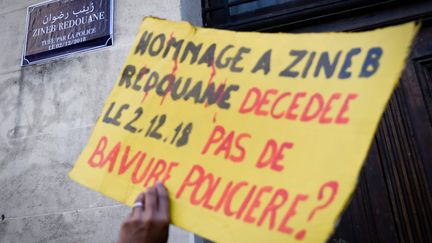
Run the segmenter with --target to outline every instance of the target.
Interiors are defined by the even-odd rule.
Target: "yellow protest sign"
[[[136,195],[158,181],[164,182],[170,193],[173,223],[183,228],[219,242],[324,242],[334,229],[338,217],[349,201],[381,115],[402,71],[417,27],[412,23],[361,33],[282,34],[244,33],[193,27],[187,23],[145,18],[118,80],[106,102],[88,143],[70,174],[71,179],[128,205],[132,205]]]

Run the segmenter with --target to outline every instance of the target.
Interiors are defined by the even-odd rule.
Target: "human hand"
[[[126,218],[121,227],[118,243],[166,243],[168,239],[168,233],[170,220],[169,207],[169,200],[167,191],[162,183],[158,182],[156,186],[148,188],[146,192],[140,194],[137,198],[131,214]]]

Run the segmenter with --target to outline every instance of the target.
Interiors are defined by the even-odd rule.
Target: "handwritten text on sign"
[[[282,34],[241,33],[197,28],[183,22],[178,23],[150,18],[145,18],[118,81],[108,98],[88,144],[70,174],[71,178],[116,200],[132,205],[137,194],[158,181],[164,182],[170,191],[173,223],[210,239],[222,242],[260,242],[264,239],[274,242],[324,242],[333,230],[337,219],[349,200],[380,117],[402,70],[416,27],[410,24],[362,33]]]

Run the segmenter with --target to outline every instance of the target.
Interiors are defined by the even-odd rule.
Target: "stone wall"
[[[0,242],[114,242],[117,236],[120,224],[130,209],[70,180],[67,175],[84,146],[96,121],[105,100],[116,80],[143,17],[149,15],[175,20],[183,19],[200,26],[200,0],[116,0],[114,12],[115,39],[112,47],[73,56],[37,66],[19,67],[25,35],[26,6],[43,1],[27,0],[0,0],[0,201]],[[171,231],[170,242],[190,242],[193,236],[189,233],[172,226]]]

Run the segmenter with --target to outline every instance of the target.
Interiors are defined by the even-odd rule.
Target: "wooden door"
[[[302,0],[279,1],[271,0],[276,4],[261,8],[257,7],[248,12],[246,7],[241,8],[237,7],[242,4],[262,1],[249,1],[203,0],[203,18],[205,26],[238,30],[276,32],[358,31],[372,29],[414,20],[422,22],[422,26],[413,46],[411,54],[399,85],[393,95],[383,116],[360,177],[359,183],[349,206],[342,216],[334,235],[327,241],[340,243],[347,242],[432,242],[432,20],[432,1],[329,1],[312,1]],[[235,7],[235,11],[231,11]]]

